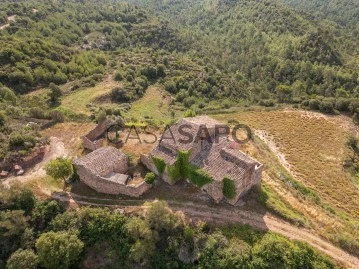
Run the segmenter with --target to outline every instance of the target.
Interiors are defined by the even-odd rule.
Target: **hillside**
[[[358,38],[359,24],[358,20],[359,8],[359,3],[354,0],[346,0],[342,1],[334,0],[311,1],[285,0],[284,2],[297,9],[314,15],[318,17],[333,21],[337,23],[346,31],[351,32],[352,36]]]
[[[331,268],[356,266],[359,252],[359,64],[358,3],[352,0],[297,1],[293,0],[136,0],[5,0],[0,2],[0,170],[1,174],[0,193],[0,269],[4,267],[6,262],[16,264],[23,259],[32,264],[30,268],[58,268],[270,268]],[[241,150],[264,164],[261,189],[251,192],[240,201],[235,209],[223,203],[216,204],[199,189],[183,180],[172,187],[157,179],[151,190],[141,198],[96,193],[79,180],[71,160],[87,153],[80,138],[97,124],[109,119],[124,126],[135,126],[142,132],[149,130],[159,136],[164,129],[179,119],[196,115],[208,115],[231,127],[239,123],[248,125],[254,133],[252,141],[240,146]],[[123,145],[116,144],[130,159],[133,178],[142,179],[148,172],[139,161],[141,155],[149,153],[155,146],[133,140]],[[46,174],[46,164],[58,156],[70,163],[71,176],[57,181]],[[49,150],[40,161],[15,173],[15,166],[39,150]],[[72,253],[46,253],[52,239],[60,245],[71,241]],[[115,211],[77,207],[85,205],[114,207]],[[239,222],[264,231],[258,231],[242,225],[230,225]],[[171,208],[182,212],[172,212],[165,202],[156,203],[158,199],[168,202]],[[120,138],[124,139],[128,130],[124,128]]]

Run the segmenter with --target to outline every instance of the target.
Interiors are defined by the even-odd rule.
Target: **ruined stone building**
[[[93,151],[102,147],[103,147],[104,143],[104,136],[106,131],[111,124],[110,120],[107,119],[102,122],[97,125],[97,126],[82,137],[83,144],[86,149]]]
[[[263,165],[245,154],[238,149],[238,144],[231,139],[229,135],[222,135],[220,130],[224,128],[224,125],[206,115],[192,118],[186,118],[179,121],[167,130],[157,146],[148,156],[142,155],[141,158],[142,163],[169,184],[175,184],[180,176],[186,176],[189,181],[193,182],[212,197],[217,202],[223,200],[231,204],[236,204],[239,199],[253,187],[261,185],[261,177]],[[231,194],[228,194],[228,188]]]
[[[131,184],[131,179],[129,175],[127,175],[128,169],[128,158],[124,153],[113,147],[102,147],[82,157],[75,160],[74,163],[81,181],[93,189],[100,193],[111,194],[117,195],[122,194],[134,197],[139,197],[150,188],[150,185],[144,182],[137,184]]]

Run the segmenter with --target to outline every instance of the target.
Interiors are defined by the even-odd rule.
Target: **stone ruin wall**
[[[144,182],[136,186],[124,185],[120,184],[110,181],[105,178],[95,175],[91,174],[88,170],[81,165],[76,165],[78,175],[79,175],[82,182],[83,182],[91,188],[100,193],[110,194],[117,195],[121,194],[133,197],[138,197],[140,196],[151,188],[151,185]]]
[[[103,147],[104,143],[104,139],[101,139],[94,141],[89,140],[86,136],[83,136],[82,139],[84,147],[89,150],[94,151],[102,147]]]
[[[109,120],[106,120],[99,124],[93,129],[84,136],[82,138],[83,143],[85,148],[86,148],[93,151],[99,148],[103,147],[104,141],[104,139],[96,139],[103,135],[111,123]]]
[[[161,175],[158,171],[150,156],[141,154],[141,155],[140,159],[142,164],[143,164],[151,171],[164,181],[170,185],[173,185],[177,182],[173,182],[170,177],[168,173],[168,168],[167,164],[165,170]]]
[[[203,187],[202,186],[202,190],[206,192],[209,196],[211,196],[216,203],[219,203],[224,197],[222,187],[222,182],[216,182],[215,180],[215,182],[208,184]]]

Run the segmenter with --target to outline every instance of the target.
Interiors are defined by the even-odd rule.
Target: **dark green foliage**
[[[32,191],[28,189],[24,188],[19,188],[21,189],[12,189],[9,193],[9,197],[7,202],[9,205],[9,209],[14,210],[23,210],[27,216],[28,215],[32,212],[32,211],[35,206],[36,200],[36,199]]]
[[[46,268],[52,269],[61,268],[67,269],[78,261],[82,252],[84,245],[74,232],[58,232],[56,233],[51,231],[46,233],[41,234],[36,243],[36,248],[40,265]]]
[[[50,83],[49,87],[50,91],[49,95],[50,99],[51,102],[54,103],[58,103],[59,100],[62,95],[62,92],[60,88],[53,83]]]
[[[41,231],[45,229],[50,221],[56,217],[56,216],[64,211],[62,209],[56,201],[52,200],[46,200],[44,201],[38,201],[35,206],[32,212],[31,221],[32,224],[35,229]]]
[[[34,251],[29,249],[25,250],[19,249],[11,255],[11,256],[7,262],[7,264],[6,268],[9,269],[17,269],[21,268],[32,269],[36,269],[38,266],[38,260],[37,256],[34,252]]]
[[[6,124],[7,120],[7,118],[5,114],[1,111],[0,112],[0,127],[4,126]]]
[[[150,172],[148,173],[147,173],[144,179],[144,181],[148,184],[153,184],[156,178],[156,175],[154,173]]]
[[[8,259],[9,255],[20,247],[21,236],[25,230],[28,226],[27,222],[28,218],[24,216],[24,211],[20,210],[15,210],[9,211],[0,211],[0,259]]]
[[[222,188],[223,194],[224,196],[229,199],[233,199],[236,195],[236,187],[234,181],[228,178],[224,178],[223,181],[223,190]]]
[[[129,268],[224,268],[336,268],[327,258],[320,255],[306,244],[288,239],[275,234],[258,231],[248,226],[239,225],[227,226],[214,230],[204,223],[195,224],[186,222],[181,214],[174,213],[163,200],[151,203],[145,203],[146,210],[138,216],[132,216],[127,217],[122,214],[106,208],[91,208],[83,207],[75,211],[68,211],[56,215],[47,227],[46,231],[33,232],[33,221],[29,222],[23,211],[13,210],[0,211],[0,258],[7,263],[8,268],[36,268],[38,261],[43,268],[63,268],[78,267],[83,262],[88,262],[91,258],[91,265],[95,268],[103,266]],[[37,216],[40,208],[48,207],[49,203],[37,201],[37,206],[29,213],[33,219]],[[7,192],[0,192],[1,205],[10,208],[6,198]],[[343,243],[351,241],[343,237]],[[15,189],[10,193],[18,193]]]
[[[175,163],[171,166],[168,166],[168,173],[172,181],[175,182],[179,180],[188,178],[188,176],[190,169],[189,159],[190,153],[189,151],[178,151],[177,159]]]
[[[213,180],[213,179],[207,172],[202,169],[198,168],[199,167],[190,166],[189,172],[188,175],[189,180],[195,185],[199,187],[202,187],[212,182]]]
[[[165,171],[166,165],[166,163],[161,159],[154,156],[151,157],[155,165],[158,172],[161,174]]]
[[[123,76],[121,72],[119,72],[119,71],[115,73],[114,79],[117,81],[122,81],[123,80]]]

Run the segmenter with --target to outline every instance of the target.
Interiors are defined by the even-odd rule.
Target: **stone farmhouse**
[[[239,199],[253,187],[260,187],[261,183],[261,178],[263,165],[239,150],[239,145],[235,142],[227,135],[222,135],[220,130],[224,125],[206,115],[192,118],[186,118],[179,121],[167,130],[162,137],[158,145],[148,156],[142,154],[141,161],[145,166],[159,176],[166,182],[170,184],[174,184],[181,179],[186,179],[198,186],[210,196],[218,203],[223,200],[233,205],[237,203]]]
[[[129,168],[128,165],[128,158],[124,153],[113,147],[102,147],[82,157],[75,160],[74,163],[81,181],[93,189],[100,193],[111,194],[115,195],[122,194],[134,197],[139,197],[148,190],[152,186],[143,181],[136,184],[131,184],[131,178],[127,173]]]

